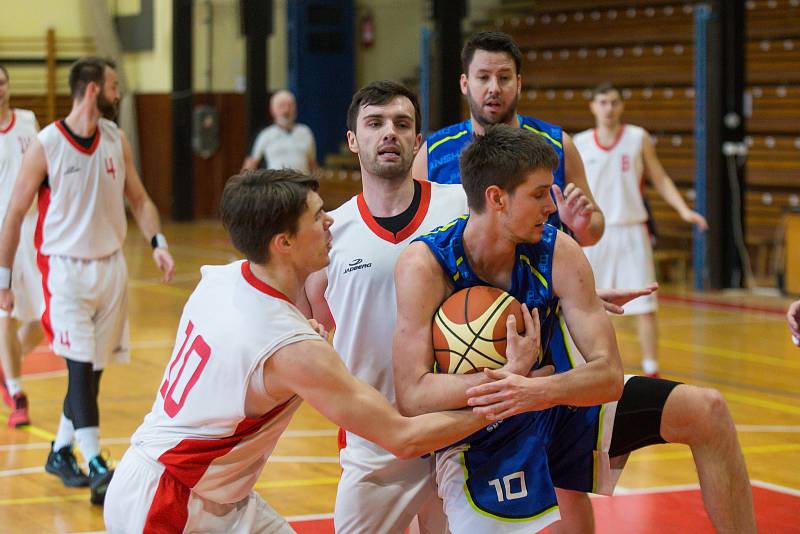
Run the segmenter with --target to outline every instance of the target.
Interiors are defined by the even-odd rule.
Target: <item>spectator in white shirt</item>
[[[316,168],[316,148],[313,134],[309,127],[295,122],[296,116],[296,101],[294,96],[289,90],[279,90],[273,94],[270,100],[270,110],[274,123],[260,132],[255,141],[250,155],[246,157],[243,166],[243,170],[249,170],[256,169],[263,158],[268,169],[278,169],[287,168],[294,169],[307,174],[313,172]]]

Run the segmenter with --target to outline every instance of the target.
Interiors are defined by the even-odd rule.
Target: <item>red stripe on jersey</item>
[[[99,125],[96,127],[95,136],[91,146],[87,148],[78,143],[70,132],[66,130],[60,119],[54,123],[58,129],[70,143],[70,144],[80,152],[91,156],[95,151],[99,144],[101,134]]]
[[[14,110],[12,108],[11,113],[11,118],[9,123],[4,129],[0,129],[0,134],[7,134],[13,127],[15,123],[16,115]]]
[[[175,532],[182,532],[188,520],[188,503],[191,490],[173,478],[166,470],[160,477],[158,486],[148,512],[143,529],[142,534],[163,534]]]
[[[174,478],[189,488],[193,488],[205,473],[212,462],[228,453],[244,439],[257,433],[268,423],[280,415],[294,399],[290,400],[258,418],[244,418],[236,428],[231,436],[214,439],[184,439],[176,446],[162,454],[158,459]]]
[[[610,146],[606,146],[602,145],[599,140],[597,136],[597,129],[593,129],[592,133],[594,141],[597,147],[605,151],[610,151],[618,144],[622,137],[625,129],[624,123],[620,128],[618,133],[615,139]]]
[[[49,256],[44,255],[41,251],[43,240],[43,227],[47,212],[50,202],[51,190],[49,186],[43,184],[39,189],[38,198],[38,214],[37,223],[34,235],[34,243],[37,253],[36,262],[42,276],[42,284],[45,307],[41,319],[43,330],[50,344],[53,342],[53,333],[50,314],[51,306],[51,294],[48,287],[49,265]]]
[[[242,264],[241,268],[242,274],[246,281],[254,288],[270,296],[281,299],[293,304],[291,300],[282,292],[256,277],[253,273],[250,266],[250,262],[246,260]]]
[[[414,216],[407,226],[400,230],[396,235],[379,225],[370,212],[362,193],[357,196],[357,207],[362,218],[370,230],[376,235],[382,239],[391,243],[397,244],[403,241],[412,235],[419,228],[427,214],[430,205],[431,191],[431,182],[427,181],[418,181],[421,186],[421,194],[420,203]]]

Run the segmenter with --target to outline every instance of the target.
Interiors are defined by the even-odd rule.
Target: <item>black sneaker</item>
[[[89,486],[90,482],[89,477],[83,473],[78,464],[70,446],[63,447],[57,451],[52,450],[53,441],[50,449],[45,467],[46,472],[50,473],[59,477],[65,486],[70,487],[84,487]]]
[[[92,504],[102,505],[104,502],[106,491],[110,483],[114,473],[113,469],[109,469],[104,459],[99,454],[89,461],[89,474],[91,493],[90,500]]]

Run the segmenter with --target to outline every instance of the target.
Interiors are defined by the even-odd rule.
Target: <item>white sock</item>
[[[650,358],[644,358],[642,361],[642,366],[645,374],[653,374],[658,372],[658,363],[656,359]]]
[[[86,427],[75,430],[75,440],[84,457],[87,462],[96,456],[98,456],[100,452],[99,441],[99,427]]]
[[[75,433],[72,421],[69,419],[62,413],[60,418],[59,427],[53,445],[53,450],[57,451],[64,447],[71,445]]]
[[[6,386],[9,392],[12,397],[18,393],[22,393],[22,388],[21,379],[17,378],[10,378],[6,377]]]

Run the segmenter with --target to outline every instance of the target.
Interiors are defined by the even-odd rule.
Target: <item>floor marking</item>
[[[766,433],[800,433],[800,425],[736,425],[737,432]]]
[[[692,459],[691,450],[687,449],[682,451],[634,454],[629,458],[628,462],[647,462],[657,460],[667,460]],[[742,447],[743,454],[758,454],[800,451],[800,444],[776,444],[774,445],[763,445]]]
[[[754,486],[773,491],[798,497],[800,497],[800,489],[797,489],[788,487],[759,480],[751,480],[751,484]]]
[[[667,493],[681,491],[690,491],[700,489],[700,485],[697,483],[691,483],[691,484],[660,486],[641,488],[629,488],[622,486],[617,486],[614,491],[613,496],[623,495],[642,495],[662,493]],[[596,497],[607,498],[608,496],[599,495]]]
[[[661,338],[658,343],[658,346],[698,354],[702,354],[752,363],[792,369],[800,369],[800,362],[797,358],[793,359],[786,359],[769,356],[743,352],[717,347],[700,345],[669,340]],[[638,337],[625,332],[617,331],[617,338],[630,342],[638,342]]]
[[[293,516],[289,516],[284,518],[289,522],[296,522],[311,521],[331,519],[333,518],[333,513],[325,513],[323,514],[312,514]],[[90,532],[86,534],[91,534]]]
[[[34,497],[28,498],[0,499],[0,506],[10,506],[32,504],[46,504],[70,501],[84,501],[89,502],[85,491],[79,494],[55,496]]]
[[[325,477],[324,478],[294,479],[273,481],[258,483],[254,486],[254,489],[273,489],[280,488],[301,487],[325,485],[337,485],[339,481],[339,477]]]
[[[796,415],[800,414],[800,406],[774,401],[768,400],[747,395],[744,395],[727,391],[723,391],[722,394],[727,400],[770,409],[777,411]]]

